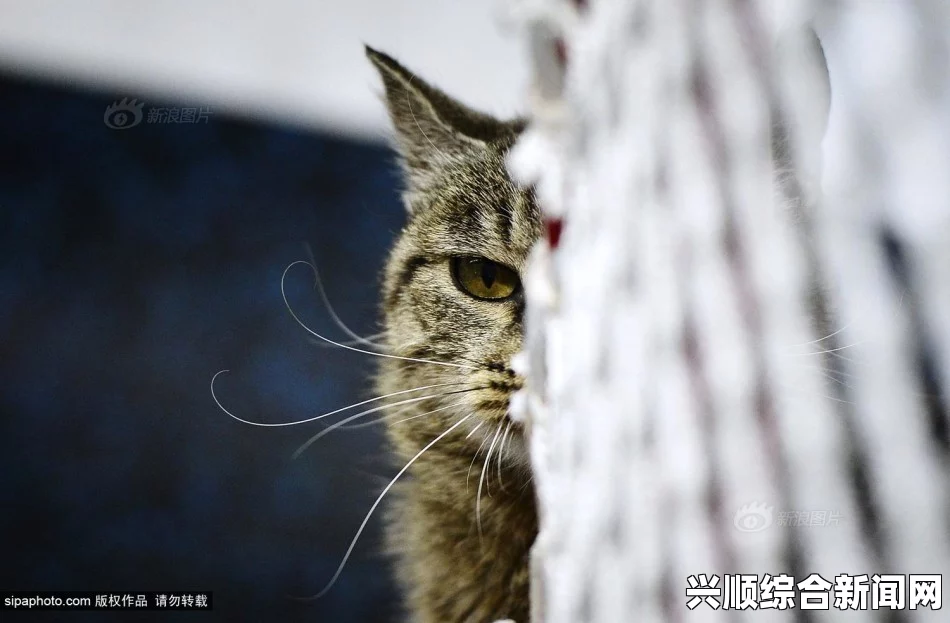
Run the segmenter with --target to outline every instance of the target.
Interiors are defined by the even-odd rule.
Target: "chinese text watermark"
[[[103,122],[108,128],[116,130],[126,130],[140,125],[143,121],[148,124],[186,124],[207,123],[211,114],[211,109],[207,107],[151,107],[145,110],[145,103],[135,99],[123,98],[107,107],[103,116]]]

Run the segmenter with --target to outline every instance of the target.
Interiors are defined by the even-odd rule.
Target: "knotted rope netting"
[[[534,553],[534,618],[545,623],[684,621],[888,621],[945,620],[926,598],[933,578],[910,578],[950,570],[950,114],[950,4],[940,1],[861,0],[819,3],[802,0],[523,0],[514,5],[529,34],[536,78],[532,123],[512,157],[512,168],[522,181],[535,185],[546,216],[547,239],[534,253],[528,276],[527,368],[530,389],[522,413],[529,421],[542,528]],[[826,132],[828,93],[824,59],[811,30],[818,31],[830,71],[831,113]],[[825,590],[829,609],[802,609],[804,599]],[[902,604],[894,597],[898,574],[904,578]]]

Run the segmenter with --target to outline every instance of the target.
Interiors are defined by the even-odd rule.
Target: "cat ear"
[[[388,55],[366,46],[366,54],[378,71],[384,83],[386,103],[396,132],[398,147],[410,177],[410,184],[437,170],[458,155],[485,148],[487,144],[514,135],[518,129],[516,125],[499,121],[488,115],[475,111],[460,103],[416,76]]]

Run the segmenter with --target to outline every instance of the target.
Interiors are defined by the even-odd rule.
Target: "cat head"
[[[529,251],[541,234],[541,214],[532,192],[515,186],[505,166],[506,155],[525,126],[522,120],[502,121],[459,103],[384,54],[367,47],[367,55],[383,79],[386,105],[393,125],[404,182],[403,200],[409,217],[389,257],[384,274],[382,307],[388,352],[401,358],[383,359],[377,388],[384,393],[400,392],[424,386],[432,389],[404,395],[408,401],[432,393],[439,397],[410,403],[406,420],[390,428],[391,437],[404,454],[411,455],[463,416],[471,416],[459,433],[473,449],[509,427],[515,433],[510,456],[526,463],[520,427],[507,417],[510,397],[524,382],[511,368],[511,358],[522,346],[524,301],[520,279]],[[821,84],[808,92],[821,94],[809,104],[817,121],[799,159],[815,160],[830,101],[827,68],[818,38],[809,30],[806,36],[793,40],[785,54],[806,54],[823,70],[815,74]],[[801,182],[788,173],[793,170],[785,119],[778,119],[773,129],[772,157],[777,170],[776,188],[783,196],[782,203],[799,208],[804,191]],[[479,433],[466,437],[477,426]]]
[[[511,438],[505,454],[526,461],[519,427],[507,417],[510,397],[523,381],[511,368],[511,357],[522,348],[524,297],[520,279],[529,251],[541,232],[541,213],[531,192],[516,186],[506,170],[506,155],[525,125],[522,121],[502,121],[468,108],[419,78],[388,56],[367,47],[367,54],[382,78],[387,108],[393,125],[404,182],[403,200],[409,216],[388,259],[384,274],[382,308],[388,353],[409,359],[383,359],[377,388],[386,393],[436,385],[440,386],[406,396],[440,395],[408,405],[407,417],[436,409],[433,413],[389,427],[397,449],[412,453],[464,416],[471,416],[452,438],[440,443],[444,447],[463,443],[474,451],[487,437],[508,429]]]

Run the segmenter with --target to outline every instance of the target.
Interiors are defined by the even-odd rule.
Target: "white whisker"
[[[340,421],[337,424],[333,425],[322,431],[309,440],[306,445],[314,443],[320,438],[333,431],[346,429],[349,430],[370,426],[384,422],[409,409],[405,408],[399,411],[395,414],[391,414],[367,423],[346,426],[347,422],[362,416],[366,414],[358,414]],[[416,419],[427,415],[453,407],[463,405],[464,401],[456,403],[411,416],[392,422],[393,425]],[[431,397],[435,398],[451,394],[440,394]],[[301,452],[304,448],[300,448],[297,452]],[[293,458],[297,458],[297,453],[295,453]],[[464,392],[473,390],[461,390]],[[463,393],[461,392],[452,392],[455,393]]]
[[[405,406],[392,413],[371,421],[348,425],[339,426],[338,430],[353,430],[371,427],[399,416],[407,411],[412,407],[408,406]]]
[[[411,459],[405,465],[382,491],[368,512],[351,542],[338,568],[326,586],[312,598],[318,599],[326,594],[333,586],[341,573],[357,542],[372,515],[384,497],[396,482],[409,468],[421,456],[439,441],[445,437],[471,417],[474,414],[469,414],[454,424],[426,445]]]
[[[359,340],[353,340],[341,341],[340,344],[351,346],[361,343],[366,343],[366,341],[374,340],[382,338],[388,334],[385,332],[379,332],[379,333],[368,335]],[[307,340],[314,345],[323,348],[330,348],[331,345],[314,338],[308,336]],[[385,346],[376,344],[380,348],[385,348]]]
[[[482,421],[477,424],[469,433],[465,438],[465,439],[469,439],[484,423],[484,421]]]
[[[465,385],[466,383],[460,382],[445,383],[419,387],[372,398],[316,416],[297,421],[277,423],[267,423],[255,422],[238,417],[223,406],[215,393],[214,386],[215,381],[220,375],[230,371],[226,369],[218,372],[211,378],[211,391],[213,399],[221,410],[235,420],[249,425],[263,427],[284,427],[304,424],[331,416],[344,411],[395,396],[418,391],[442,387]],[[431,395],[409,401],[400,401],[387,405],[390,407],[424,399],[442,394]]]
[[[411,416],[398,420],[392,423],[394,425],[402,423],[422,417],[426,416],[439,411],[453,407],[460,406],[464,404],[464,400],[447,406]]]
[[[837,370],[824,366],[806,363],[797,363],[794,367],[825,372],[847,378],[855,378],[855,375],[841,370]]]
[[[821,366],[805,364],[799,364],[799,367],[818,372],[828,379],[849,389],[854,389],[854,387],[846,381],[838,377],[854,378],[854,375],[841,371]]]
[[[855,403],[851,401],[842,399],[825,394],[808,391],[786,383],[780,383],[782,387],[793,390],[802,394],[814,397],[818,397],[840,403],[854,405]]]
[[[832,351],[822,351],[824,352],[819,354],[827,354],[844,361],[857,365],[868,365],[866,362],[857,360],[849,357],[844,356],[839,353]]]
[[[498,451],[496,455],[496,461],[498,469],[498,475],[499,485],[503,492],[506,490],[503,484],[502,465],[503,457],[504,457],[503,452],[505,441],[509,433],[512,422],[509,419],[498,447]]]
[[[334,308],[330,302],[319,274],[315,257],[309,244],[306,244],[305,247],[310,257],[311,262],[310,265],[313,269],[315,280],[315,285],[318,289],[322,300],[329,314],[338,327],[356,342],[361,343],[374,348],[385,348],[384,345],[377,344],[364,337],[360,336],[348,327],[337,314]]]
[[[504,420],[500,421],[495,434],[487,452],[486,458],[482,469],[476,496],[476,521],[480,539],[482,535],[482,530],[480,514],[480,505],[481,493],[493,449],[500,433]]]
[[[486,462],[489,473],[486,479],[485,485],[486,487],[486,493],[489,498],[491,497],[490,484],[490,463],[493,453],[493,451],[497,461],[498,456],[497,452],[494,452],[496,443],[498,440],[505,420],[500,420],[493,440],[489,447],[486,457]]]
[[[388,414],[373,421],[350,425],[338,425],[337,428],[341,430],[351,430],[369,427],[397,418],[401,414],[409,410],[409,406],[400,409],[394,413]],[[414,419],[420,416],[412,416],[393,422],[394,425]],[[472,391],[486,388],[484,385],[467,389],[462,391]],[[454,393],[463,393],[461,392],[450,392],[443,394],[435,395],[435,397],[446,395],[450,395]],[[344,424],[342,421],[340,424]]]
[[[855,388],[849,383],[834,376],[827,371],[824,370],[820,370],[820,373],[826,378],[831,381],[848,389],[854,390]]]
[[[477,387],[468,389],[414,398],[376,407],[356,414],[348,417],[328,427],[314,435],[303,444],[293,453],[292,458],[296,459],[309,447],[314,443],[331,432],[352,421],[373,413],[378,412],[390,407],[405,404],[461,393],[478,389]],[[443,410],[463,403],[462,402],[442,407],[429,412],[430,413]]]
[[[817,344],[823,341],[831,338],[846,330],[850,326],[850,323],[835,331],[821,338],[807,342],[793,345],[793,347],[803,347],[811,345]]]
[[[281,292],[286,308],[298,325],[313,336],[329,344],[351,351],[378,357],[436,365],[475,370],[480,368],[475,366],[407,357],[371,351],[343,344],[325,337],[317,333],[303,322],[297,315],[290,304],[286,294],[285,283],[287,274],[295,265],[304,264],[308,266],[316,273],[315,267],[303,260],[297,260],[286,267],[281,279]]]
[[[478,456],[482,449],[491,437],[490,433],[485,436],[473,456],[473,458],[469,468],[466,480],[466,491],[468,492],[470,481],[471,473]],[[479,428],[484,422],[484,421],[479,424]]]
[[[861,345],[865,342],[858,342],[851,344],[831,349],[823,349],[810,352],[802,353],[789,353],[793,356],[805,356],[818,355],[828,353],[833,353],[857,346]]]

